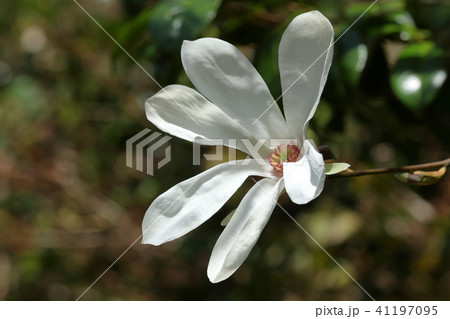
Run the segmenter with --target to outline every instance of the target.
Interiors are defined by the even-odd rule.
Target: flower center
[[[285,145],[281,143],[274,151],[269,158],[270,165],[272,166],[275,171],[277,176],[283,176],[283,162],[295,162],[301,157],[300,153],[300,149],[294,144]]]

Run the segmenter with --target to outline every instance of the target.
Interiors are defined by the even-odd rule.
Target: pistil
[[[283,176],[283,162],[297,162],[301,155],[300,149],[294,144],[287,144],[289,145],[280,144],[274,151],[270,156],[269,159],[270,164],[275,171],[277,176]]]

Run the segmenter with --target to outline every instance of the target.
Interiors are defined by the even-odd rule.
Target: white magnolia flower
[[[285,119],[276,104],[264,81],[252,65],[236,47],[220,39],[206,38],[184,42],[181,51],[182,62],[188,76],[200,93],[190,88],[179,85],[168,86],[147,100],[145,105],[147,118],[161,130],[188,141],[208,143],[212,139],[222,138],[225,145],[235,147],[253,156],[251,160],[240,160],[221,164],[176,185],[155,199],[147,211],[143,221],[143,243],[157,245],[176,239],[202,224],[220,209],[250,175],[263,177],[245,195],[214,247],[207,271],[209,279],[215,283],[226,279],[233,274],[248,256],[269,219],[281,193],[285,188],[292,201],[298,204],[304,204],[316,198],[322,191],[325,179],[325,170],[323,157],[306,138],[307,126],[315,111],[325,84],[332,60],[333,28],[329,21],[317,10],[297,16],[290,24],[284,33],[279,47],[279,62]],[[246,141],[252,141],[254,146],[259,140],[266,141],[256,154],[248,150]],[[270,145],[274,139],[293,140],[297,143],[278,145]],[[192,115],[196,122],[188,117],[187,113]],[[231,145],[230,140],[237,141]]]

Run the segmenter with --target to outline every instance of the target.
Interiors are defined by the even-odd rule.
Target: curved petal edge
[[[231,276],[241,265],[245,260],[256,243],[269,219],[277,202],[278,197],[284,186],[283,179],[264,179],[257,182],[246,195],[241,202],[233,216],[217,241],[210,258],[207,273],[211,282],[216,283],[224,280]]]
[[[284,163],[283,168],[286,191],[293,202],[297,204],[305,204],[319,196],[323,189],[326,177],[325,172],[325,166],[323,156],[317,151],[315,149],[310,142],[305,140],[302,152],[303,156],[298,162],[294,162]]]
[[[247,165],[242,165],[244,161],[239,161],[223,163],[216,166],[174,186],[154,200],[148,209],[144,217],[142,228],[143,234],[142,243],[147,244],[158,245],[178,238],[202,224],[220,209],[223,205],[234,193],[238,189],[248,176],[253,175],[267,177],[272,177],[271,167],[262,166],[255,160],[250,161]]]

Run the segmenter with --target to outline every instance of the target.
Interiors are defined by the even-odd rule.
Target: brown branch
[[[450,158],[440,161],[416,165],[402,166],[403,167],[385,168],[372,169],[349,171],[345,171],[341,173],[333,175],[328,176],[328,178],[336,178],[353,177],[369,175],[384,174],[388,174],[404,172],[412,172],[418,170],[428,170],[437,169],[443,167],[448,167],[450,164]]]

